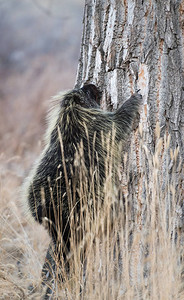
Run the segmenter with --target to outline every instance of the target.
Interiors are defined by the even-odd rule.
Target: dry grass
[[[83,253],[83,247],[73,249],[73,259],[71,263],[72,274],[60,287],[57,292],[62,299],[183,299],[183,294],[181,273],[182,275],[183,246],[179,228],[181,195],[179,178],[183,169],[178,162],[178,148],[174,152],[169,149],[170,137],[159,138],[159,127],[157,127],[157,140],[155,148],[155,153],[151,155],[147,147],[140,142],[140,152],[142,156],[142,166],[139,166],[139,172],[131,187],[126,186],[130,180],[129,176],[131,168],[125,155],[124,164],[124,172],[122,181],[124,192],[124,206],[122,196],[119,205],[112,217],[112,207],[116,206],[117,197],[112,181],[112,155],[107,156],[106,181],[104,188],[104,205],[100,205],[100,196],[97,205],[94,195],[85,195],[85,189],[81,184],[81,199],[92,199],[94,208],[96,204],[96,214],[92,217],[87,201],[81,205],[87,209],[82,224],[86,231],[86,249],[87,254],[84,266],[80,265],[80,258]],[[74,231],[72,240],[76,240]],[[134,146],[130,149],[133,153]]]
[[[158,136],[155,148],[155,153],[151,154],[145,145],[140,141],[141,164],[136,172],[136,178],[128,185],[130,173],[136,167],[129,165],[127,157],[125,156],[121,182],[121,188],[124,194],[124,198],[116,210],[116,214],[111,213],[117,198],[117,193],[114,189],[111,178],[111,168],[108,168],[107,178],[104,189],[104,205],[99,204],[91,192],[90,197],[96,206],[96,213],[92,215],[87,202],[90,196],[85,193],[85,184],[81,185],[81,196],[83,200],[82,206],[85,210],[85,219],[81,222],[86,231],[85,239],[86,259],[83,266],[79,259],[84,253],[84,243],[79,243],[80,247],[73,246],[70,262],[70,277],[65,273],[65,280],[61,285],[57,282],[55,294],[60,299],[167,299],[183,299],[184,295],[182,283],[183,253],[182,235],[179,224],[181,195],[180,179],[182,168],[178,161],[178,149],[171,151],[169,145],[169,137],[162,138]],[[18,201],[18,195],[15,191],[22,181],[15,173],[6,171],[6,165],[11,162],[4,162],[3,156],[1,160],[0,195],[1,199],[0,236],[0,299],[40,299],[42,292],[40,288],[40,273],[49,241],[48,236],[42,227],[36,224],[28,224],[21,213]],[[34,293],[30,294],[28,288],[30,284],[37,287]],[[74,230],[72,234],[72,241],[76,239]],[[132,143],[131,152],[133,152],[135,147]],[[14,162],[20,158],[14,158]]]

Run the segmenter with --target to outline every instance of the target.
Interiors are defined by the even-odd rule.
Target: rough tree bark
[[[144,122],[144,129],[147,133],[147,139],[152,147],[154,147],[156,122],[159,121],[161,126],[162,131],[166,131],[171,134],[172,148],[179,146],[183,157],[184,155],[184,47],[184,1],[172,0],[152,0],[148,1],[140,0],[128,0],[124,1],[112,0],[105,1],[97,0],[86,0],[84,15],[84,25],[80,59],[79,63],[77,79],[77,87],[86,82],[93,82],[100,86],[104,92],[104,105],[111,106],[115,109],[118,105],[129,97],[135,90],[140,89],[144,97],[144,109],[142,119]]]
[[[101,0],[86,0],[84,14],[84,24],[80,58],[79,62],[76,86],[80,86],[88,81],[97,84],[103,91],[103,102],[102,107],[110,109],[116,109],[120,103],[124,102],[131,94],[140,89],[143,96],[144,106],[141,117],[141,121],[143,128],[143,138],[146,143],[152,152],[154,152],[157,138],[155,134],[157,121],[160,125],[161,131],[161,136],[170,134],[171,138],[171,149],[180,148],[180,159],[184,159],[184,0],[152,0],[148,1],[142,0]],[[133,139],[137,155],[134,159],[138,171],[141,155],[137,135],[134,134]],[[183,185],[180,177],[180,189],[184,189]]]

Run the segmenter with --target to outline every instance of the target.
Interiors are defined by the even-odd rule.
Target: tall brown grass
[[[71,233],[70,274],[66,274],[61,262],[60,271],[65,279],[62,283],[56,277],[53,298],[64,299],[184,299],[182,282],[183,260],[183,254],[182,235],[180,225],[182,193],[180,182],[183,170],[179,158],[179,149],[171,150],[170,145],[170,136],[160,137],[160,130],[158,125],[156,130],[157,138],[155,144],[155,150],[153,154],[143,142],[141,127],[139,135],[139,149],[137,153],[135,143],[131,144],[128,153],[124,155],[122,167],[118,167],[119,182],[119,188],[114,186],[113,163],[113,155],[109,149],[106,161],[106,176],[103,191],[99,185],[97,194],[92,184],[85,178],[85,167],[81,169],[80,194],[81,203],[80,228],[76,232],[72,210],[70,216],[71,227],[75,229]],[[40,299],[42,292],[39,288],[41,267],[48,242],[48,238],[43,229],[41,235],[36,224],[31,225],[30,230],[24,228],[25,221],[15,205],[11,208],[10,219],[1,216],[0,245],[2,254],[0,260],[0,294],[6,299],[11,296],[15,299]],[[27,289],[30,284],[37,287],[32,295]],[[10,255],[10,263],[3,264],[4,255]],[[34,235],[38,234],[36,245]],[[79,238],[81,231],[84,238]],[[99,176],[94,174],[92,169],[91,174],[95,176]],[[132,162],[131,157],[136,157]]]

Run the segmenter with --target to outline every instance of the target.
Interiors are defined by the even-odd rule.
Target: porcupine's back
[[[112,162],[116,164],[119,157],[119,143],[125,144],[128,135],[132,129],[132,123],[139,110],[141,103],[141,95],[135,94],[115,112],[105,112],[99,109],[99,102],[100,94],[95,86],[89,85],[80,89],[74,90],[65,95],[60,101],[58,108],[53,116],[50,117],[51,121],[47,133],[46,146],[30,176],[27,182],[27,196],[30,210],[34,218],[41,223],[45,217],[49,220],[48,224],[56,226],[56,222],[61,227],[68,222],[68,219],[71,209],[70,205],[75,206],[75,202],[78,203],[80,191],[80,183],[87,179],[88,190],[91,190],[91,184],[96,185],[97,182],[103,189],[103,183],[105,179],[107,169],[106,164],[107,157],[112,156]]]
[[[29,206],[33,217],[41,223],[45,216],[48,218],[53,220],[54,216],[53,216],[55,208],[58,210],[58,206],[62,212],[62,218],[64,219],[68,217],[68,208],[67,189],[66,185],[70,184],[70,193],[72,193],[71,189],[73,189],[73,181],[75,181],[75,187],[79,170],[81,164],[81,160],[87,171],[86,176],[90,168],[91,162],[89,156],[89,149],[98,152],[99,143],[94,138],[94,129],[96,125],[94,124],[95,116],[99,110],[86,107],[81,107],[81,103],[78,102],[78,96],[81,99],[82,94],[75,91],[66,94],[62,100],[58,99],[60,101],[59,108],[55,109],[53,118],[51,112],[49,127],[47,131],[46,146],[29,178],[28,196]],[[56,120],[54,125],[52,119]],[[102,150],[100,150],[100,155],[102,155]],[[82,154],[82,149],[84,150]]]

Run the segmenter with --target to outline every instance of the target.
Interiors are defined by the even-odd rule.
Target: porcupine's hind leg
[[[57,265],[56,259],[55,246],[53,242],[52,241],[49,245],[46,256],[44,264],[42,270],[41,274],[42,280],[42,285],[44,289],[45,293],[44,298],[42,299],[47,300],[52,299],[52,296],[54,292],[56,289],[56,263]]]
[[[69,226],[67,226],[65,232],[63,232],[62,239],[62,245],[63,243],[62,249],[60,244],[54,238],[52,241],[49,245],[46,256],[41,275],[42,277],[42,284],[44,288],[45,292],[45,295],[44,300],[53,299],[51,298],[53,294],[57,289],[57,282],[61,283],[64,279],[65,278],[65,274],[68,275],[69,273],[69,263],[67,259],[67,254],[69,253],[70,249],[70,241]],[[64,268],[64,278],[62,275],[62,265]]]

